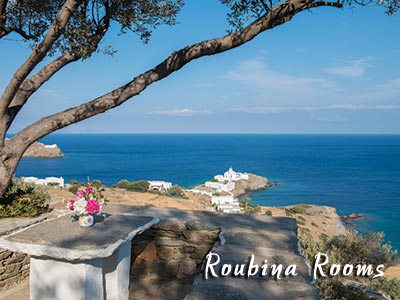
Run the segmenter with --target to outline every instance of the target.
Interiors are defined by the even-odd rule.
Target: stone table
[[[69,214],[65,215],[33,225],[17,232],[0,238],[0,246],[14,252],[22,252],[31,256],[30,269],[30,300],[43,299],[83,300],[94,299],[120,300],[129,298],[129,280],[131,253],[131,241],[134,236],[141,233],[160,220],[156,217],[139,216],[134,214],[115,213],[111,215],[109,213],[102,221],[89,228],[81,228],[77,221],[73,221],[73,215]]]

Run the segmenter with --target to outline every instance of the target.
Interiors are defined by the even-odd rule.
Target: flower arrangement
[[[76,212],[80,215],[93,215],[101,213],[102,205],[104,205],[106,200],[101,193],[92,187],[88,184],[86,188],[82,190],[77,191],[75,195],[75,199],[71,199],[68,204],[69,209]]]

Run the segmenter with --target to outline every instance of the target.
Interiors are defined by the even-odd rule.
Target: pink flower
[[[75,202],[75,200],[71,199],[68,204],[68,206],[70,210],[74,210]]]
[[[87,195],[92,193],[93,189],[93,188],[89,186],[85,188],[87,189],[85,191]]]
[[[80,199],[85,197],[85,192],[83,191],[77,191],[76,194],[76,199]]]
[[[92,214],[96,214],[100,212],[100,205],[95,199],[91,199],[87,201],[86,208],[87,213]]]

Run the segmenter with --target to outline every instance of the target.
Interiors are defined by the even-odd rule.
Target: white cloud
[[[349,77],[359,77],[365,74],[366,70],[371,67],[371,66],[370,62],[374,60],[374,58],[372,57],[365,57],[367,58],[362,58],[357,60],[353,60],[349,62],[344,65],[335,67],[327,68],[323,70],[326,73],[342,76]]]
[[[350,111],[359,110],[373,110],[377,111],[390,110],[400,110],[400,105],[368,105],[360,104],[362,105],[354,104],[331,104],[333,105],[315,106],[281,106],[259,107],[242,107],[232,108],[227,111],[232,112],[239,112],[259,114],[273,114],[295,112],[313,112],[317,111],[344,110]]]
[[[307,99],[315,98],[320,96],[330,94],[336,90],[334,83],[322,78],[302,76],[291,75],[271,70],[265,63],[258,59],[251,59],[240,63],[239,67],[226,73],[226,78],[230,80],[239,82],[245,84],[251,88],[253,92],[261,92],[267,96],[272,96],[278,99],[283,99],[287,100],[292,99],[296,99],[300,101]]]
[[[167,110],[158,110],[150,113],[150,114],[154,115],[158,115],[177,116],[184,116],[203,115],[212,113],[206,110],[195,110],[187,108],[173,108],[175,109]]]

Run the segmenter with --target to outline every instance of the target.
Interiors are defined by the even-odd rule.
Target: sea
[[[249,194],[253,203],[268,206],[281,206],[304,203],[334,206],[341,216],[353,213],[365,214],[365,218],[355,221],[354,228],[363,233],[370,231],[384,232],[386,241],[390,241],[395,249],[400,249],[400,135],[269,135],[171,134],[165,135],[153,134],[149,135],[131,134],[53,134],[41,139],[42,143],[59,145],[66,157],[55,159],[23,158],[16,171],[17,176],[33,176],[41,178],[52,176],[63,176],[67,183],[72,179],[84,182],[97,179],[106,185],[112,185],[123,179],[134,181],[143,179],[169,181],[188,188],[205,182],[217,174],[222,174],[230,167],[237,171],[252,173],[266,177],[272,182],[278,183],[275,187]]]

